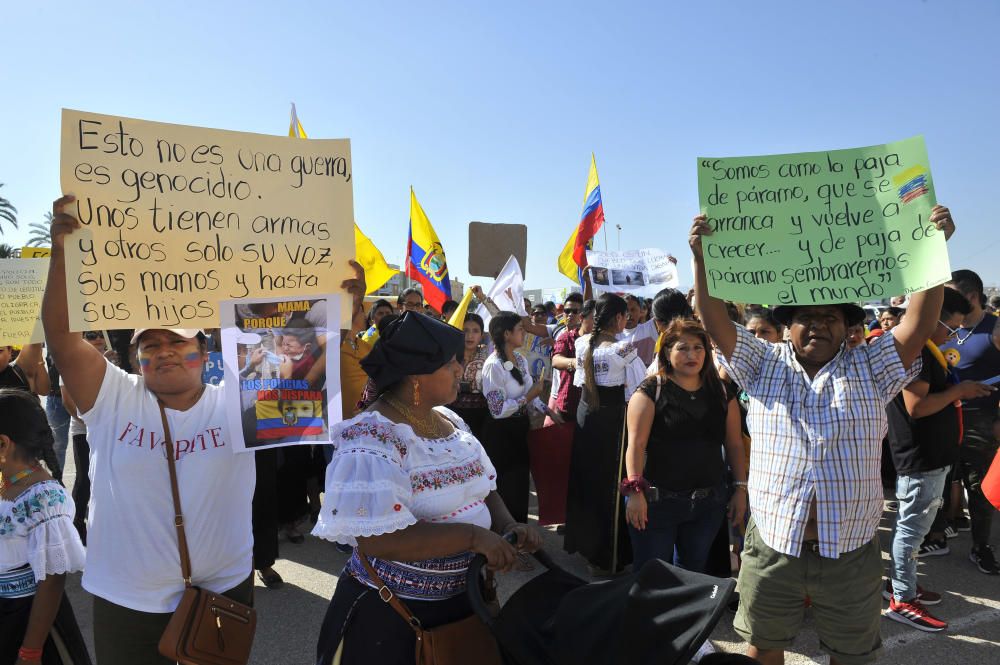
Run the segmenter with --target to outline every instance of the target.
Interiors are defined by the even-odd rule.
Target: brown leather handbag
[[[366,555],[359,551],[358,555],[371,581],[380,586],[378,592],[382,601],[388,603],[416,633],[415,665],[466,665],[474,660],[479,665],[503,665],[497,642],[487,627],[477,615],[473,614],[464,619],[429,629],[423,628],[420,621],[409,609],[384,583],[371,565]]]
[[[179,494],[173,444],[163,403],[159,402],[168,463],[182,573],[185,587],[180,604],[174,612],[158,644],[159,654],[182,665],[244,665],[248,663],[256,626],[256,612],[253,608],[219,594],[192,585],[191,579],[192,573]]]

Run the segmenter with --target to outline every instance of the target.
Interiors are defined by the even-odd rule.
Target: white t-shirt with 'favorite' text
[[[82,584],[87,591],[112,603],[142,612],[167,613],[175,611],[184,590],[174,522],[174,513],[160,412],[155,396],[146,389],[142,377],[128,374],[109,363],[94,408],[80,416],[87,425],[90,448],[92,490],[88,519],[87,559]],[[165,410],[174,443],[179,491],[195,585],[214,592],[224,592],[243,582],[252,573],[252,541],[251,507],[255,484],[254,454],[234,454],[223,407],[223,386],[206,385],[200,400],[187,411]]]

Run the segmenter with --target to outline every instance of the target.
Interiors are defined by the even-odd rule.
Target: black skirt
[[[528,519],[530,480],[530,462],[528,442],[530,423],[527,415],[517,415],[506,418],[496,419],[488,417],[484,423],[481,442],[497,473],[497,491],[514,519],[520,523],[526,523]]]
[[[67,597],[64,593],[50,633],[46,639],[43,650],[42,665],[91,665],[91,660],[82,635]],[[18,598],[0,598],[0,665],[14,665],[18,658],[18,652],[22,645],[27,628],[34,596]]]
[[[488,409],[484,406],[480,407],[462,407],[454,405],[448,406],[467,424],[471,432],[478,440],[482,441],[482,435],[484,423],[490,418]]]
[[[619,492],[619,486],[624,473],[624,430],[626,405],[623,386],[609,387],[598,386],[600,406],[592,411],[583,399],[578,408],[577,426],[574,435],[569,475],[564,548],[569,553],[579,552],[595,567],[617,573],[632,561],[630,540],[626,526],[624,504]]]
[[[392,607],[381,600],[377,591],[359,582],[345,571],[340,577],[322,625],[317,646],[317,665],[330,665],[342,643],[340,665],[415,665],[415,632]],[[465,593],[449,599],[428,601],[402,600],[408,609],[419,619],[425,630],[464,619],[473,613]],[[475,661],[475,655],[470,653],[470,662]]]

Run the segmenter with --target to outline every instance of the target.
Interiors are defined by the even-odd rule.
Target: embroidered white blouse
[[[496,419],[511,417],[523,411],[527,407],[544,414],[545,406],[538,397],[529,402],[524,397],[531,389],[534,382],[529,372],[527,361],[521,354],[515,351],[514,360],[522,376],[523,384],[517,381],[510,370],[505,369],[502,361],[496,353],[491,354],[483,365],[482,380],[482,388],[491,416]]]
[[[593,351],[594,378],[597,385],[608,387],[624,385],[626,402],[646,376],[646,366],[638,355],[634,344],[629,341],[620,341],[609,345],[599,346]],[[576,362],[580,370],[574,373],[574,385],[580,387],[584,386],[585,380],[584,366],[590,338],[589,334],[579,338],[576,343]]]
[[[455,425],[454,433],[439,439],[419,438],[409,425],[395,423],[376,412],[364,412],[331,428],[331,439],[336,449],[327,468],[324,505],[312,534],[325,539],[356,546],[358,537],[369,537],[401,530],[420,521],[470,523],[489,529],[492,520],[484,498],[496,488],[496,471],[482,447],[461,418],[445,407],[437,407],[437,411]]]
[[[37,582],[48,576],[83,570],[85,559],[85,549],[72,522],[75,511],[74,504],[63,486],[55,480],[47,480],[30,486],[12,501],[0,499],[0,574],[29,565]]]

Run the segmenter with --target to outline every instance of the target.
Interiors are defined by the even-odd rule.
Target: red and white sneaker
[[[889,609],[885,612],[885,616],[898,622],[909,625],[919,630],[927,632],[939,632],[945,630],[948,624],[930,614],[918,600],[907,602],[897,602],[894,598],[890,600]]]
[[[923,605],[928,606],[940,604],[942,600],[941,594],[923,588],[918,585],[917,590],[917,599]],[[893,589],[891,579],[886,579],[885,585],[881,594],[885,600],[891,600],[893,597]]]

